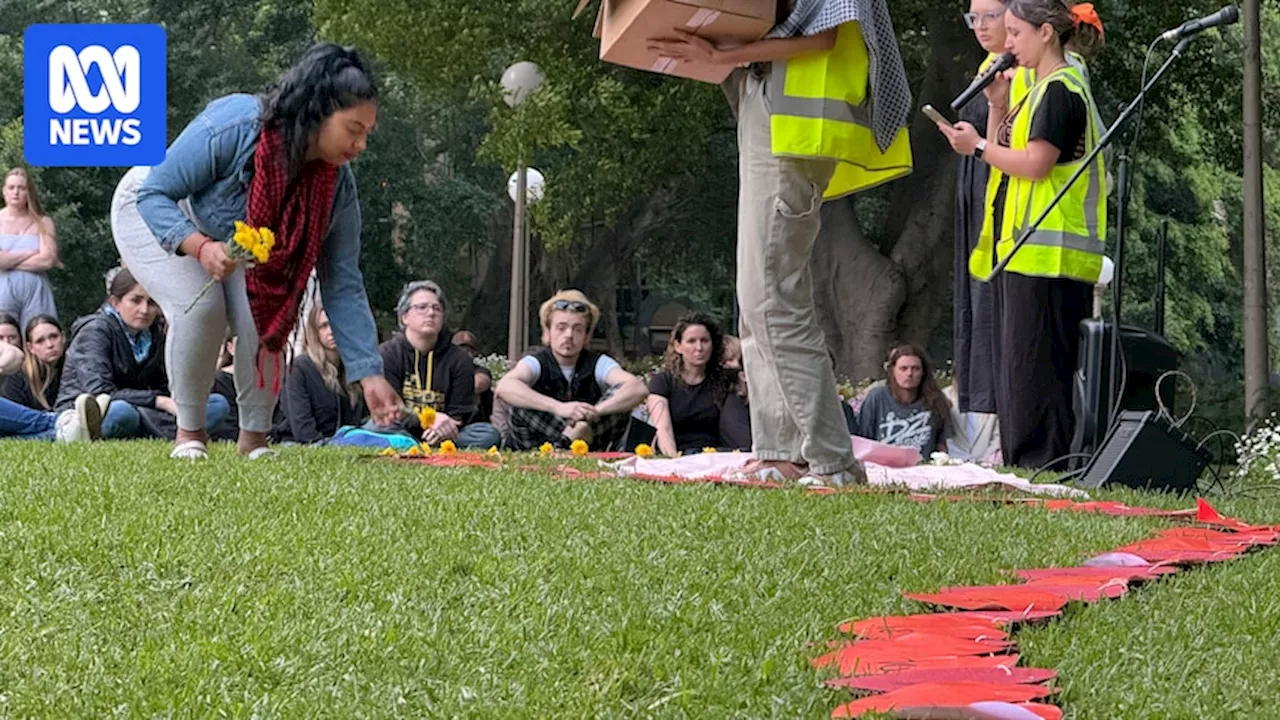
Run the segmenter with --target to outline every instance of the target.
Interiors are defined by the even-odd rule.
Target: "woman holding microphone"
[[[1023,97],[1011,103],[1009,75],[998,77],[986,91],[989,113],[984,137],[969,122],[938,126],[958,153],[980,159],[990,167],[982,229],[967,266],[974,277],[984,278],[1009,254],[1026,227],[1048,209],[1049,214],[992,284],[998,352],[995,385],[1004,463],[1036,468],[1067,454],[1074,427],[1070,381],[1076,364],[1080,322],[1090,314],[1092,287],[1100,277],[1106,222],[1106,175],[1102,155],[1096,157],[1056,207],[1050,204],[1097,143],[1102,129],[1085,74],[1067,58],[1068,49],[1085,54],[1102,43],[1102,26],[1091,5],[1070,6],[1061,0],[1011,0],[1004,14],[1007,50],[1013,52],[1019,66],[1034,72],[1035,82]]]

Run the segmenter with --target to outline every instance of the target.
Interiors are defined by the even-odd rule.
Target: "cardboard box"
[[[712,83],[720,83],[731,73],[732,66],[694,64],[661,57],[647,48],[649,38],[675,37],[674,29],[682,29],[708,39],[723,47],[756,41],[775,26],[776,0],[602,0],[593,35],[601,39],[600,57],[604,61],[629,67]],[[581,13],[589,0],[582,0],[575,15]]]

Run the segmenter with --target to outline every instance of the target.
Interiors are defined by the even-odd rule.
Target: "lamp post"
[[[515,207],[513,230],[512,263],[508,344],[508,359],[515,359],[522,354],[526,346],[528,304],[527,299],[528,251],[526,224],[526,213],[528,176],[523,151],[515,175],[514,201]],[[523,60],[507,68],[501,79],[505,102],[513,108],[519,107],[527,97],[542,85],[544,76],[536,64]]]

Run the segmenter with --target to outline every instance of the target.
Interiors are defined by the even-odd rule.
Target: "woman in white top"
[[[23,326],[37,315],[57,316],[52,289],[45,272],[59,265],[54,223],[42,210],[35,187],[23,168],[13,168],[6,173],[3,185],[4,208],[0,210],[0,311],[16,315]]]

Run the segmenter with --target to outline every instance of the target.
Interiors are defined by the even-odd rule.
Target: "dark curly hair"
[[[378,89],[374,77],[356,48],[332,43],[319,43],[308,49],[299,60],[261,94],[263,111],[260,119],[264,128],[281,129],[290,179],[297,178],[303,167],[309,142],[324,120],[335,112],[377,99]]]
[[[674,328],[664,356],[663,367],[677,382],[683,383],[684,362],[682,357],[676,350],[676,345],[683,340],[683,335],[690,327],[701,326],[705,328],[710,336],[712,348],[706,367],[706,382],[710,382],[714,398],[717,404],[723,401],[728,394],[733,391],[736,384],[736,372],[732,377],[723,367],[724,345],[724,337],[717,322],[708,314],[696,311],[685,314],[679,318]]]

